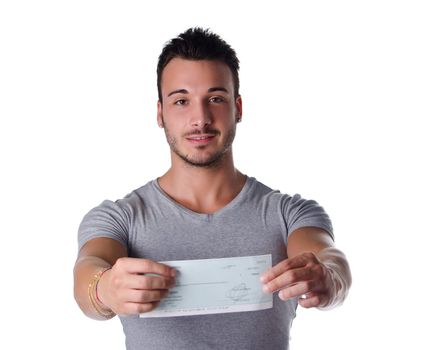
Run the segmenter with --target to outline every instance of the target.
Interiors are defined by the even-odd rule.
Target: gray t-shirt
[[[332,226],[328,215],[315,201],[302,199],[299,195],[290,196],[271,189],[259,182],[254,178],[248,177],[243,189],[229,204],[212,214],[202,214],[191,211],[174,201],[160,188],[156,180],[151,181],[116,202],[105,201],[90,211],[84,218],[79,229],[78,243],[80,249],[88,240],[98,237],[107,237],[117,240],[127,247],[130,257],[144,258],[160,261],[217,258],[271,254],[273,266],[287,258],[286,249],[288,236],[295,230],[301,227],[311,226],[322,228],[333,237]],[[120,317],[126,338],[126,346],[128,350],[151,349],[288,349],[290,327],[295,316],[297,300],[281,301],[275,292],[273,299],[273,308],[264,310],[217,314],[158,318],[140,318],[136,315]]]

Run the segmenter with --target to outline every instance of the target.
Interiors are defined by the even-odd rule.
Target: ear
[[[235,101],[236,112],[235,116],[236,118],[236,122],[241,122],[242,118],[242,100],[241,96],[238,96]]]
[[[162,128],[163,128],[163,124],[162,111],[162,105],[160,101],[158,99],[157,104],[157,122],[159,127]]]

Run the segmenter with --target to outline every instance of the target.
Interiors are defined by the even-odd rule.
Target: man
[[[157,123],[164,131],[171,150],[171,167],[164,175],[115,202],[105,201],[85,215],[79,230],[79,253],[75,268],[75,297],[84,314],[95,319],[108,319],[118,314],[123,325],[128,349],[288,349],[289,331],[298,303],[303,307],[330,308],[341,303],[347,294],[351,281],[349,266],[342,252],[334,248],[332,226],[327,214],[316,202],[280,193],[243,174],[234,167],[232,149],[236,128],[242,117],[242,100],[239,94],[238,60],[233,49],[217,35],[207,30],[193,27],[166,44],[159,58],[157,70],[159,100],[157,106]],[[158,261],[186,260],[264,255],[272,254],[272,268],[264,272],[259,281],[265,293],[273,293],[273,307],[266,310],[173,317],[139,318],[139,314],[143,314],[154,310],[175,284],[176,270]]]

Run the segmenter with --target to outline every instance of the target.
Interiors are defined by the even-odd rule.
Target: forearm
[[[330,291],[330,298],[326,305],[319,307],[321,309],[330,309],[343,303],[349,291],[352,281],[350,269],[348,262],[343,252],[333,247],[328,247],[317,253],[318,258],[327,269],[329,276],[331,290]]]
[[[105,320],[106,318],[100,315],[93,306],[89,296],[89,286],[93,281],[95,275],[99,272],[106,268],[111,267],[110,263],[96,256],[86,256],[78,259],[75,265],[74,272],[74,296],[77,303],[85,315],[93,319],[100,320]]]

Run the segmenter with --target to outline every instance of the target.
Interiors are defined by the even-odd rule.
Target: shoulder
[[[148,182],[144,185],[134,190],[133,190],[123,197],[115,200],[105,200],[100,206],[107,206],[114,207],[121,211],[128,213],[132,213],[133,211],[138,210],[144,207],[149,203],[154,201],[155,196],[157,195],[154,184],[154,180]]]
[[[281,202],[287,202],[292,200],[292,196],[288,194],[284,193],[277,189],[273,189],[270,187],[259,181],[255,177],[250,177],[249,179],[251,183],[251,192],[253,196],[260,198],[265,201],[278,203]],[[296,198],[298,198],[299,195],[296,195]]]
[[[278,214],[279,219],[289,233],[301,227],[312,226],[321,228],[329,232],[332,237],[333,235],[333,230],[331,221],[328,215],[324,209],[316,200],[304,198],[301,194],[297,193],[293,195],[282,193],[278,190],[274,190],[253,178],[254,184],[254,189],[252,192],[259,196],[261,204],[264,209],[272,209],[272,212]]]
[[[151,197],[152,188],[152,180],[144,185],[132,191],[123,197],[115,200],[107,199],[103,200],[100,204],[92,208],[86,215],[83,221],[90,219],[102,217],[106,218],[107,217],[114,218],[123,222],[128,222],[132,216],[134,212],[140,210]]]
[[[149,201],[150,183],[147,184],[131,192],[124,197],[115,201],[111,200],[104,200],[98,205],[94,207],[83,217],[78,230],[79,247],[81,248],[88,240],[98,237],[105,237],[117,240],[124,245],[127,244],[128,235],[134,223],[135,218],[142,213],[146,202]]]
[[[297,207],[305,205],[319,205],[316,201],[312,199],[308,199],[304,198],[301,194],[297,193],[292,195],[281,191],[277,189],[273,189],[259,181],[253,177],[249,179],[254,183],[252,185],[254,194],[269,200],[273,200],[278,202],[285,207]]]

